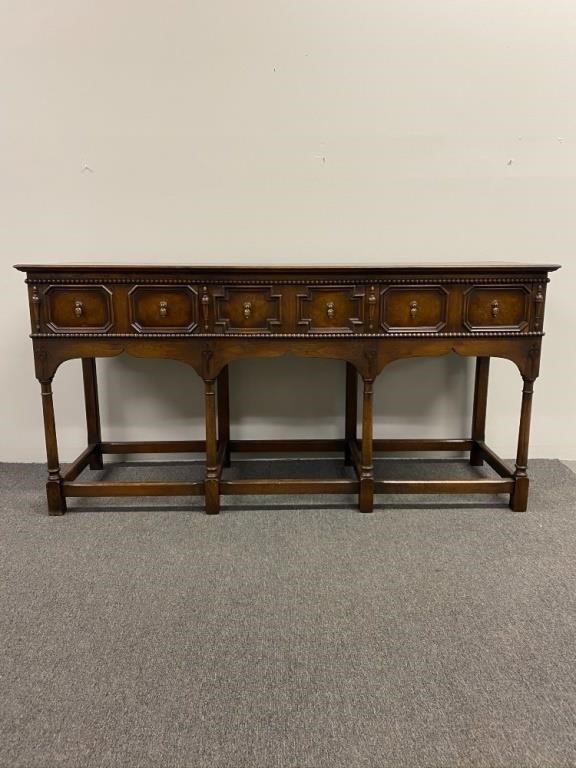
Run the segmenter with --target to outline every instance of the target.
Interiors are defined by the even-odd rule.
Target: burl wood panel
[[[419,331],[440,331],[445,327],[447,318],[448,290],[441,286],[431,286],[419,288],[398,286],[391,286],[383,289],[381,293],[381,311],[382,315],[381,326],[384,331],[391,331],[415,329]]]
[[[131,326],[138,331],[192,331],[198,326],[198,294],[197,289],[191,286],[135,286],[129,292]]]
[[[84,286],[70,287],[48,286],[44,292],[46,319],[47,328],[56,332],[70,332],[86,330],[106,332],[111,329],[113,324],[112,295],[111,291],[105,286]]]
[[[464,325],[471,331],[498,329],[507,329],[515,331],[521,331],[528,326],[529,318],[529,310],[530,290],[525,286],[504,288],[497,286],[478,286],[470,289],[465,295],[465,312]]]

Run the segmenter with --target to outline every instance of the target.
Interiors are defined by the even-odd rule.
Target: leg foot
[[[60,483],[56,482],[48,481],[46,485],[46,489],[49,515],[54,516],[59,516],[65,514],[67,507],[65,498]]]
[[[374,504],[374,487],[372,478],[367,478],[360,481],[359,507],[360,513],[372,513]]]
[[[104,467],[103,462],[103,458],[102,453],[100,449],[95,449],[90,458],[89,463],[89,468],[92,470],[102,470]]]
[[[470,458],[469,462],[471,466],[475,466],[480,467],[484,465],[484,461],[477,445],[475,443],[470,451]]]
[[[219,483],[217,479],[207,479],[205,482],[205,508],[206,514],[211,515],[219,514],[220,510],[220,504]]]
[[[529,477],[516,477],[515,482],[514,489],[510,497],[510,509],[516,512],[525,512],[527,509],[529,485]]]

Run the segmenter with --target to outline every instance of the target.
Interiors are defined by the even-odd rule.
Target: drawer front
[[[386,332],[416,330],[420,332],[439,332],[445,327],[447,320],[448,292],[441,286],[410,287],[398,286],[388,286],[381,291],[380,306],[380,326]]]
[[[523,286],[494,287],[486,286],[475,286],[466,292],[464,303],[464,325],[469,331],[501,330],[521,331],[527,327],[529,320],[530,294],[527,288]]]
[[[44,293],[45,319],[47,327],[53,332],[107,332],[113,327],[113,315],[112,294],[106,286],[80,286],[49,286]]]
[[[129,293],[129,303],[130,321],[132,328],[139,332],[193,332],[198,326],[198,292],[193,286],[155,286],[134,286]]]
[[[323,333],[351,333],[363,331],[364,322],[364,291],[353,286],[310,286],[297,294],[297,328],[300,332]]]
[[[283,297],[279,286],[277,291],[273,286],[224,286],[214,290],[213,295],[214,319],[214,326],[215,332],[232,332],[237,333],[250,332],[273,333],[282,329],[282,303]]]

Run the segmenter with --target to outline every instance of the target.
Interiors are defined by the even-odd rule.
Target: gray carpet
[[[80,500],[64,518],[46,517],[43,491],[44,469],[38,465],[0,465],[0,766],[14,768],[161,768],[342,768],[444,766],[576,766],[576,525],[576,476],[557,460],[531,463],[533,483],[528,514],[511,513],[503,497],[434,500],[383,497],[374,515],[359,515],[339,496],[326,508],[318,498],[233,498],[218,517],[203,516],[197,500]],[[412,474],[434,473],[436,465],[412,463]],[[132,475],[164,476],[158,468],[137,468]],[[266,471],[281,472],[282,464],[267,462]],[[189,465],[172,470],[187,475]]]

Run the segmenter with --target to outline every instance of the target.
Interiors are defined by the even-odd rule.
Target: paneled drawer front
[[[380,324],[382,329],[387,332],[416,330],[420,332],[438,332],[443,329],[447,321],[448,292],[443,286],[408,287],[391,285],[381,290],[380,305]]]
[[[464,299],[464,326],[471,331],[494,330],[503,330],[520,331],[526,328],[529,318],[529,303],[530,295],[528,289],[523,286],[494,287],[486,286],[476,286],[466,291]]]
[[[198,326],[198,293],[194,287],[185,285],[177,286],[167,286],[156,285],[152,286],[136,286],[129,291],[129,302],[130,322],[132,327],[139,332],[191,332]]]
[[[300,332],[323,333],[335,332],[340,333],[351,333],[363,331],[364,321],[364,290],[358,290],[355,286],[310,286],[297,294],[297,328]]]
[[[214,332],[233,332],[238,333],[249,332],[272,333],[282,329],[282,304],[283,298],[281,286],[224,286],[213,290],[214,324]]]
[[[44,293],[45,316],[46,326],[53,332],[107,332],[113,327],[113,317],[112,294],[106,286],[79,286],[49,286]]]

